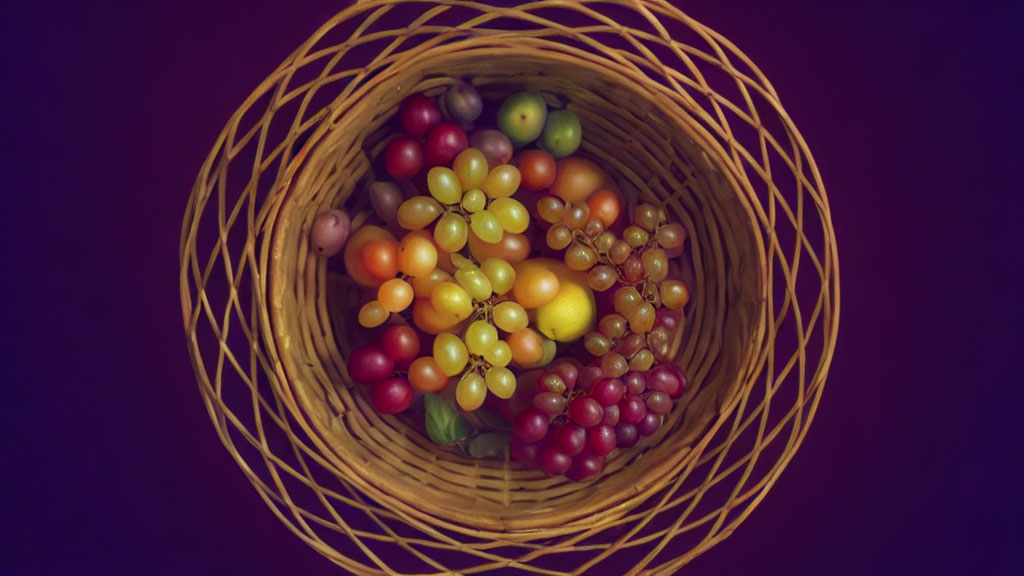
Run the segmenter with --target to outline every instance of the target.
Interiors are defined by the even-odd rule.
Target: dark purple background
[[[3,399],[0,403],[0,574],[331,574],[339,572],[274,519],[218,441],[200,400],[183,339],[177,276],[180,221],[192,181],[218,132],[249,91],[340,5],[336,2],[306,1],[58,2],[50,0],[5,6],[2,15],[2,179]],[[691,574],[1007,574],[1020,567],[1022,372],[1021,235],[1024,110],[1024,5],[1008,0],[985,7],[966,2],[749,2],[703,0],[684,3],[687,12],[733,39],[769,76],[814,153],[825,179],[839,239],[843,289],[840,341],[825,396],[807,441],[764,503],[730,539],[693,562]]]

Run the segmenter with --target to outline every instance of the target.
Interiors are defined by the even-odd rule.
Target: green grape
[[[643,300],[628,316],[630,330],[638,334],[644,334],[652,329],[655,321],[656,312],[652,304]]]
[[[675,280],[667,280],[660,285],[660,294],[661,300],[664,306],[672,310],[678,310],[684,307],[689,300],[689,292],[686,286],[682,282]]]
[[[622,240],[616,240],[608,251],[609,257],[613,264],[620,265],[627,260],[631,253],[632,249],[629,244]]]
[[[458,154],[454,160],[453,165],[453,170],[461,183],[463,189],[479,188],[486,179],[488,172],[488,164],[485,156],[480,150],[473,148],[467,148]]]
[[[645,372],[651,368],[655,360],[654,354],[650,349],[644,348],[637,352],[629,361],[629,368],[636,371]]]
[[[492,199],[511,196],[518,190],[521,182],[521,175],[519,171],[515,166],[504,164],[496,166],[492,169],[481,186],[482,190]]]
[[[470,226],[472,230],[480,240],[492,244],[500,242],[502,240],[504,233],[503,227],[497,217],[487,209],[471,214],[470,221]]]
[[[450,253],[450,260],[453,266],[458,269],[473,269],[477,267],[475,263],[470,259],[456,252]]]
[[[462,372],[465,368],[468,362],[468,350],[463,340],[454,334],[448,333],[442,333],[437,335],[433,345],[433,356],[435,361],[446,376],[452,377]]]
[[[397,213],[397,219],[400,226],[407,230],[418,230],[425,227],[436,219],[441,214],[442,210],[441,206],[437,201],[432,198],[424,196],[415,196],[403,202],[399,207]]]
[[[459,203],[462,198],[462,186],[454,171],[449,168],[441,166],[435,166],[428,171],[427,178],[427,186],[430,193],[433,197],[443,204],[451,205]]]
[[[479,189],[471,189],[463,195],[461,206],[466,212],[471,214],[479,211],[485,208],[487,200],[486,195]]]
[[[605,354],[601,357],[601,370],[605,378],[617,378],[625,374],[629,369],[627,360],[619,353],[613,351]]]
[[[585,335],[583,340],[584,346],[588,353],[596,357],[602,356],[610,351],[612,347],[612,343],[610,339],[599,332],[594,331]]]
[[[607,337],[613,339],[619,339],[627,332],[627,322],[625,317],[619,314],[610,314],[605,316],[599,321],[598,330]]]
[[[603,231],[595,240],[595,246],[601,251],[607,253],[611,248],[617,239],[616,235],[612,232],[608,231]]]
[[[492,287],[490,282],[486,276],[479,268],[468,268],[460,269],[455,272],[455,278],[459,285],[476,301],[483,301],[490,297],[492,293]]]
[[[474,309],[471,296],[461,287],[450,281],[441,283],[434,287],[430,295],[430,301],[437,312],[459,321],[469,318]]]
[[[529,213],[523,205],[518,201],[514,199],[506,197],[494,199],[490,204],[488,210],[495,215],[501,224],[505,232],[516,234],[524,232],[529,225],[530,219]]]
[[[486,385],[488,390],[497,397],[503,399],[510,399],[515,392],[517,383],[515,375],[508,368],[500,366],[496,366],[487,370],[486,375]]]
[[[511,360],[511,349],[509,345],[506,341],[500,341],[484,355],[484,359],[493,366],[503,367],[508,365]]]
[[[595,266],[589,271],[587,279],[590,287],[595,290],[601,292],[608,290],[618,281],[618,274],[614,268],[604,264]]]
[[[475,372],[472,372],[465,375],[458,383],[456,389],[456,400],[460,408],[466,411],[473,411],[479,408],[483,404],[487,394],[487,387],[484,378]]]
[[[589,221],[590,212],[588,205],[584,203],[574,204],[567,208],[564,218],[565,224],[574,229],[583,229]]]
[[[638,226],[633,225],[626,228],[623,232],[622,238],[631,248],[637,248],[646,244],[650,237],[649,232]]]
[[[434,239],[438,246],[443,250],[450,253],[455,253],[462,249],[466,244],[468,240],[468,230],[464,218],[459,214],[448,212],[443,215],[436,225],[434,231]]]
[[[660,245],[667,250],[672,250],[681,247],[687,235],[686,230],[680,225],[676,223],[673,223],[662,226],[655,234],[655,238]]]
[[[491,282],[493,292],[501,296],[511,290],[516,278],[515,270],[513,266],[504,260],[497,258],[487,258],[481,265],[481,269]]]
[[[573,236],[571,231],[565,224],[557,224],[548,229],[546,236],[546,242],[549,247],[555,250],[561,250],[567,247],[572,241]]]
[[[541,198],[537,201],[537,212],[541,219],[548,223],[553,224],[561,222],[565,211],[565,206],[561,199],[555,196],[548,195]]]
[[[500,329],[507,333],[513,333],[528,327],[529,319],[526,311],[520,303],[509,301],[504,301],[494,306],[492,314],[493,314],[494,324]]]
[[[668,260],[664,251],[660,248],[648,248],[642,255],[642,265],[650,281],[657,283],[662,281],[667,277],[668,271]]]
[[[636,309],[643,303],[643,299],[635,287],[631,286],[625,286],[616,291],[613,300],[615,312],[623,316],[629,318]]]
[[[465,333],[465,341],[470,352],[478,356],[484,356],[498,341],[498,337],[497,328],[484,320],[476,320],[470,324]]]
[[[592,239],[597,238],[600,234],[604,232],[604,226],[602,222],[598,220],[592,220],[587,223],[584,229],[585,234]]]
[[[637,206],[634,211],[633,216],[633,222],[638,226],[649,232],[655,230],[658,222],[658,209],[653,205],[644,203]]]
[[[569,247],[565,253],[564,258],[566,265],[571,269],[577,271],[585,271],[594,266],[597,260],[597,255],[595,251],[588,246],[579,243],[575,243]]]

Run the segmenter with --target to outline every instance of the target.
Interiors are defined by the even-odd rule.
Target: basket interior
[[[727,414],[742,382],[752,382],[755,359],[750,351],[762,348],[764,295],[763,252],[744,194],[738,191],[716,140],[663,95],[630,87],[599,66],[558,53],[525,55],[484,44],[460,51],[428,50],[403,71],[377,76],[360,88],[362,96],[337,99],[310,141],[310,151],[292,181],[276,221],[270,270],[272,330],[282,355],[283,392],[296,400],[298,419],[333,468],[367,496],[400,513],[447,528],[514,539],[567,533],[583,524],[623,515],[648,500],[669,482],[681,481]],[[661,205],[691,233],[681,262],[693,291],[676,360],[689,377],[689,390],[656,435],[627,450],[615,450],[598,481],[577,484],[524,469],[514,463],[474,460],[435,446],[417,428],[400,418],[376,414],[361,388],[348,381],[344,360],[355,325],[351,286],[340,267],[309,253],[307,238],[315,215],[332,206],[366,206],[359,193],[372,177],[371,159],[380,153],[394,129],[391,120],[403,98],[415,92],[437,93],[460,77],[474,83],[491,105],[510,92],[525,89],[542,90],[562,96],[580,117],[584,133],[582,150],[618,176],[625,191],[634,190],[642,200]]]

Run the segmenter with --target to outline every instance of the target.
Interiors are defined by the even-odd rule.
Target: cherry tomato
[[[371,241],[364,246],[360,256],[363,267],[373,279],[382,283],[395,277],[398,271],[397,246],[395,241],[381,240],[379,241]]]
[[[554,158],[545,151],[534,149],[522,153],[517,162],[521,175],[521,185],[528,190],[539,191],[549,189],[554,182],[556,175],[556,164]]]
[[[368,244],[375,242],[397,243],[393,235],[382,227],[367,225],[359,228],[351,235],[344,249],[344,261],[347,273],[357,284],[366,287],[377,287],[389,278],[379,278],[371,273],[363,263],[363,253]]]
[[[424,356],[414,359],[409,368],[408,374],[411,385],[418,391],[426,393],[438,392],[444,389],[448,383],[449,377],[444,374],[440,367],[432,356]]]
[[[398,179],[408,178],[416,174],[423,168],[424,158],[423,150],[418,141],[407,137],[395,140],[388,147],[385,154],[385,166],[387,171],[393,178]]]
[[[612,186],[610,180],[597,164],[590,160],[579,156],[569,156],[558,161],[556,177],[550,188],[550,192],[568,202],[577,203],[585,202],[588,197],[600,188]]]
[[[424,150],[424,155],[428,166],[450,166],[457,155],[468,147],[468,140],[463,130],[453,123],[440,123],[432,128],[427,135]]]
[[[431,99],[419,94],[414,94],[403,101],[399,114],[400,122],[405,133],[414,138],[420,138],[443,119],[436,103]]]
[[[602,188],[591,195],[586,201],[590,211],[590,218],[598,220],[607,228],[611,227],[617,219],[621,210],[621,202],[616,192],[607,188]]]
[[[497,258],[505,261],[514,266],[528,258],[531,248],[530,242],[525,234],[518,234],[504,233],[500,241],[496,243],[486,243],[471,231],[469,235],[468,243],[470,252],[477,260],[481,262],[489,258]]]

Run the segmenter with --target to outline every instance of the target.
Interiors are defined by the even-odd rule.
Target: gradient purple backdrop
[[[193,179],[221,127],[249,92],[342,3],[310,0],[187,2],[24,2],[2,8],[2,209],[4,398],[0,406],[0,574],[337,574],[339,570],[299,541],[270,513],[217,439],[200,400],[183,339],[177,276],[180,223]],[[1019,495],[1024,308],[1020,294],[1022,188],[1020,166],[1024,159],[1024,4],[1008,1],[981,8],[967,2],[750,2],[703,0],[680,3],[688,13],[724,34],[752,57],[770,78],[817,159],[828,191],[840,245],[842,312],[839,346],[822,404],[807,440],[769,496],[733,536],[692,563],[688,574],[1009,574],[1019,567],[1021,500]]]

